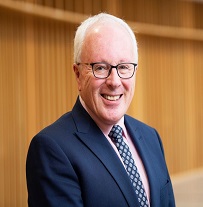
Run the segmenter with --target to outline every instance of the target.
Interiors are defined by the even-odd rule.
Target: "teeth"
[[[108,100],[113,101],[115,101],[119,99],[121,97],[119,95],[115,96],[104,95],[103,97]]]

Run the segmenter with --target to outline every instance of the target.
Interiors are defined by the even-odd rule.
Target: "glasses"
[[[134,75],[137,64],[135,63],[121,63],[115,66],[111,65],[107,63],[101,62],[97,62],[95,63],[77,63],[77,65],[81,65],[84,64],[92,67],[92,71],[95,77],[100,79],[104,79],[108,77],[111,73],[111,72],[114,67],[117,71],[118,76],[123,79],[128,79],[132,77]]]

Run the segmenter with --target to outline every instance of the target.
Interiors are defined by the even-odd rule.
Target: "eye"
[[[129,65],[127,64],[122,64],[118,66],[118,69],[123,70],[128,70],[129,69]]]
[[[124,74],[129,73],[131,69],[130,64],[122,64],[118,65],[118,70],[120,74]]]
[[[95,64],[93,68],[94,70],[95,71],[100,72],[108,70],[107,66],[105,65],[107,64]]]

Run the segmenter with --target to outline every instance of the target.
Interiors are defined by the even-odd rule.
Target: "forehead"
[[[103,39],[109,36],[112,38],[114,38],[118,37],[122,35],[125,36],[125,39],[128,38],[132,40],[129,32],[125,27],[117,22],[111,21],[109,22],[99,22],[94,24],[90,27],[88,29],[86,33],[86,35],[85,39],[87,39],[93,37],[93,38],[98,37],[103,37]]]
[[[91,59],[91,58],[98,61],[103,61],[106,59],[110,58],[114,60],[115,59],[122,58],[126,59],[127,58],[132,59],[132,53],[134,56],[135,52],[135,49],[133,45],[133,41],[132,38],[127,30],[121,25],[115,22],[112,22],[108,23],[102,23],[93,25],[87,32],[86,35],[83,46],[82,53],[82,57],[84,57],[86,61],[94,61],[89,59]]]

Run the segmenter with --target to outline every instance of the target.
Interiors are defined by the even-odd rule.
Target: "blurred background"
[[[75,79],[72,68],[73,60],[73,40],[76,27],[87,17],[102,12],[110,13],[124,19],[133,29],[137,38],[139,49],[139,63],[135,96],[129,109],[128,114],[156,128],[160,134],[163,142],[168,168],[177,188],[175,190],[176,194],[187,200],[188,195],[182,193],[187,187],[180,188],[179,183],[192,172],[202,176],[203,160],[203,52],[203,1],[197,0],[0,0],[0,207],[27,207],[27,194],[25,172],[26,155],[30,141],[35,134],[44,127],[51,123],[67,111],[71,110],[78,94]],[[195,200],[201,199],[203,193],[203,182],[196,194]],[[195,207],[195,204],[181,204],[185,207],[187,206]]]

